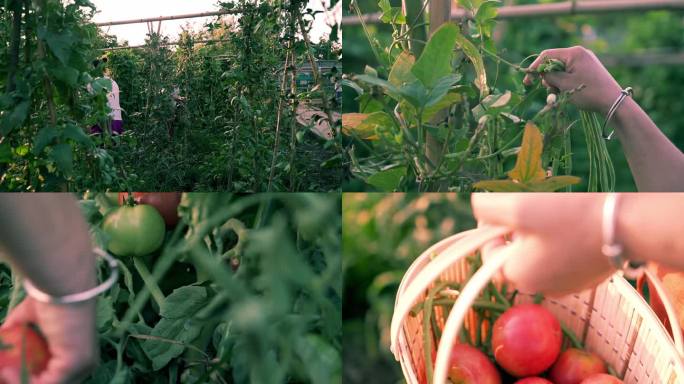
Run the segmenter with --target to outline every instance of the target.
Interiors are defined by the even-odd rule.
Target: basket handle
[[[514,254],[508,250],[514,249],[510,247],[503,247],[500,251],[495,253],[492,257],[477,270],[463,289],[451,310],[444,327],[437,351],[434,374],[433,384],[445,384],[447,378],[451,348],[459,333],[469,309],[482,290],[504,265]]]
[[[391,339],[390,349],[394,354],[396,359],[399,360],[401,351],[399,345],[399,339],[403,322],[417,300],[423,295],[425,291],[443,272],[461,259],[470,255],[490,241],[510,233],[508,228],[488,226],[468,231],[468,236],[456,235],[451,238],[452,243],[441,252],[437,252],[440,248],[432,247],[422,254],[413,264],[425,262],[425,258],[432,257],[435,252],[439,254],[407,283],[405,287],[400,287],[396,301],[396,306],[392,319],[390,331]],[[443,241],[438,244],[443,247],[447,244]]]
[[[647,268],[644,271],[644,277],[649,280],[650,285],[655,289],[655,293],[659,296],[660,300],[664,307],[669,320],[672,338],[676,349],[680,356],[684,359],[684,345],[682,331],[676,311],[672,302],[667,293],[663,284],[657,276]]]

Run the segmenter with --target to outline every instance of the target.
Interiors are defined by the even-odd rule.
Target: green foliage
[[[181,34],[179,47],[171,49],[167,38],[151,32],[144,48],[102,51],[117,44],[115,38],[100,34],[91,19],[95,10],[88,1],[63,2],[56,0],[26,1],[30,12],[19,11],[23,18],[16,63],[6,66],[0,83],[6,91],[0,99],[0,190],[171,190],[298,191],[337,191],[341,182],[339,146],[336,140],[324,141],[295,121],[298,104],[318,104],[324,97],[328,102],[329,117],[338,105],[332,94],[323,92],[322,87],[298,90],[295,82],[282,82],[286,56],[292,51],[295,60],[287,71],[295,71],[312,58],[337,60],[340,54],[338,44],[327,39],[316,45],[305,45],[301,31],[309,32],[314,11],[304,10],[305,3],[254,4],[247,1],[222,5],[228,8],[239,7],[241,11],[234,24],[210,23],[202,32]],[[119,86],[125,133],[122,137],[88,135],[90,127],[97,124],[107,129],[109,122],[106,94],[111,85],[90,63],[103,55],[108,59],[107,69]],[[0,14],[0,41],[13,42],[13,12],[3,10]],[[326,73],[321,76],[322,83],[330,85],[335,74]],[[220,42],[199,45],[196,40],[212,39]],[[11,55],[3,51],[0,56],[7,63]]]
[[[643,52],[680,52],[684,43],[680,15],[675,12],[660,11],[655,12],[511,20],[499,21],[492,38],[487,38],[487,29],[480,20],[460,24],[462,35],[473,44],[483,61],[489,87],[494,95],[503,95],[510,90],[512,98],[502,111],[485,108],[491,100],[475,95],[476,66],[470,56],[465,62],[460,59],[466,52],[457,49],[452,64],[454,73],[463,73],[463,78],[451,92],[467,96],[467,104],[459,99],[448,104],[453,108],[442,108],[448,119],[449,130],[425,121],[427,133],[445,143],[444,138],[449,133],[442,170],[457,165],[475,132],[477,124],[486,111],[502,119],[489,120],[489,124],[503,124],[494,136],[504,140],[500,153],[480,150],[486,132],[481,132],[460,171],[443,180],[421,181],[412,156],[424,163],[421,152],[427,154],[443,151],[442,147],[424,148],[418,153],[413,149],[387,151],[388,143],[369,142],[353,139],[346,142],[351,158],[349,162],[352,173],[345,184],[345,190],[364,190],[375,189],[367,181],[369,176],[382,169],[407,165],[405,179],[397,190],[468,190],[473,183],[490,178],[501,178],[512,166],[516,148],[520,142],[519,127],[515,121],[533,119],[544,132],[545,152],[542,165],[552,170],[554,175],[580,175],[583,181],[574,190],[596,189],[594,175],[603,168],[610,181],[610,158],[615,171],[614,190],[629,191],[636,189],[619,141],[597,143],[586,140],[586,125],[580,123],[580,114],[562,103],[545,118],[534,119],[535,114],[545,107],[545,93],[536,88],[526,89],[521,85],[522,75],[517,63],[530,64],[531,56],[545,49],[581,44],[595,51],[601,59],[605,54],[638,55]],[[680,106],[674,84],[682,84],[682,66],[655,64],[649,65],[621,62],[608,68],[620,84],[635,88],[634,98],[654,120],[661,130],[679,147],[684,147],[684,136],[680,135]],[[345,70],[351,73],[362,73],[364,66],[372,67],[381,79],[386,77],[396,63],[406,52],[397,41],[398,36],[391,25],[377,24],[361,27],[349,26],[345,27]],[[383,109],[392,117],[394,104],[383,101],[378,88],[369,88],[359,82],[360,89],[344,86],[344,112],[372,112]],[[356,6],[364,13],[375,12],[374,1],[359,0],[352,3],[352,11]],[[477,11],[483,4],[482,0],[458,3]],[[418,136],[415,129],[393,135],[394,139]],[[517,0],[510,5],[540,3],[535,0]],[[607,181],[600,189],[611,190],[612,183]],[[378,59],[373,55],[372,48],[381,52]],[[605,144],[607,152],[593,144]],[[601,158],[603,163],[598,165],[591,159]],[[429,162],[423,173],[430,176]],[[557,70],[557,64],[544,69]],[[417,126],[415,119],[409,126]],[[391,52],[389,60],[384,57]]]
[[[341,308],[342,286],[340,250],[341,225],[339,196],[323,194],[260,194],[248,195],[185,193],[178,210],[182,219],[176,228],[167,231],[165,243],[161,250],[140,258],[123,257],[118,260],[123,275],[112,289],[99,297],[97,307],[97,328],[99,336],[101,363],[85,384],[121,383],[307,383],[318,384],[341,383]],[[102,247],[108,242],[101,229],[102,213],[107,203],[103,194],[81,202],[84,214],[90,223],[93,240]],[[11,271],[4,266],[0,267],[0,304],[7,309],[12,287]]]

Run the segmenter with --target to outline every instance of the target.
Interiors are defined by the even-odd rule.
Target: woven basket
[[[681,330],[675,326],[671,336],[645,301],[620,274],[615,274],[595,288],[560,298],[547,298],[541,303],[581,339],[586,349],[597,354],[613,368],[626,384],[639,383],[684,383],[684,368]],[[409,314],[413,306],[425,298],[429,289],[440,281],[463,282],[470,269],[465,257],[473,255],[486,243],[509,233],[509,229],[496,227],[483,227],[458,234],[445,239],[426,250],[407,270],[398,290],[391,326],[391,350],[401,364],[406,381],[411,384],[427,384],[422,335],[422,312],[415,316]],[[433,384],[445,384],[451,350],[463,324],[470,330],[477,320],[476,313],[469,308],[481,291],[493,278],[511,255],[505,252],[499,252],[476,272],[462,290],[450,312],[445,313],[436,307],[434,315],[442,332],[436,355]],[[678,324],[671,303],[667,300],[661,285],[654,276],[646,272],[648,278],[665,304],[671,324]],[[531,302],[534,298],[532,293],[521,293],[516,296],[516,303]]]

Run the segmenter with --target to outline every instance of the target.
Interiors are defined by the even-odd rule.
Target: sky
[[[209,12],[218,10],[217,0],[91,0],[97,6],[98,12],[94,18],[94,22],[103,22],[146,18],[194,13]],[[147,32],[147,23],[117,26],[101,27],[105,32],[117,36],[119,42],[128,41],[130,45],[143,45]],[[181,31],[183,27],[187,27],[188,23],[196,30],[201,30],[203,25],[214,18],[199,18],[191,19],[167,21],[162,22],[162,34],[169,35],[173,41]],[[314,42],[318,41],[321,35],[327,35],[331,29],[326,25],[326,14],[318,14],[311,38]],[[329,4],[329,0],[309,0],[308,7],[317,10],[323,10],[322,3]],[[338,15],[327,15],[332,19],[336,18],[341,19],[341,6]],[[157,23],[154,26],[156,32]]]

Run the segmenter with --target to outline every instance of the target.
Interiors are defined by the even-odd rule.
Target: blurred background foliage
[[[403,275],[413,260],[432,244],[448,236],[474,227],[476,224],[471,212],[469,196],[453,194],[418,194],[408,193],[379,194],[345,193],[343,197],[343,267],[344,277],[343,320],[343,383],[367,383],[370,377],[375,384],[390,384],[402,382],[401,368],[389,350],[389,329],[397,289]]]
[[[652,11],[648,12],[618,12],[596,15],[584,15],[561,17],[539,17],[513,20],[498,21],[494,33],[500,55],[510,61],[517,63],[529,55],[538,53],[545,49],[582,45],[592,50],[605,61],[610,72],[623,87],[630,86],[634,88],[634,98],[651,117],[657,125],[680,149],[684,147],[684,102],[680,95],[684,77],[684,65],[660,63],[656,60],[648,60],[641,55],[657,53],[678,53],[684,50],[684,11]],[[346,74],[362,73],[365,66],[377,66],[369,44],[360,26],[344,25],[345,36],[343,66]],[[617,180],[616,191],[635,191],[635,186],[619,142],[615,141],[607,144],[616,169]],[[501,89],[521,89],[522,76],[504,65],[498,68],[491,60],[487,60],[490,77],[496,81],[495,86]],[[572,131],[573,164],[574,174],[588,174],[589,164],[583,134],[578,128]],[[384,45],[391,42],[391,29],[388,25],[368,24],[369,31]],[[358,111],[354,90],[344,87],[343,113]],[[373,13],[379,10],[377,0],[357,0],[363,13]],[[552,3],[561,0],[502,0],[503,5],[514,5]],[[343,8],[346,16],[351,16],[349,1],[345,0]],[[346,186],[345,190],[355,190],[359,185],[354,184]],[[401,6],[401,0],[391,0],[392,6]],[[632,56],[641,57],[639,64]]]

